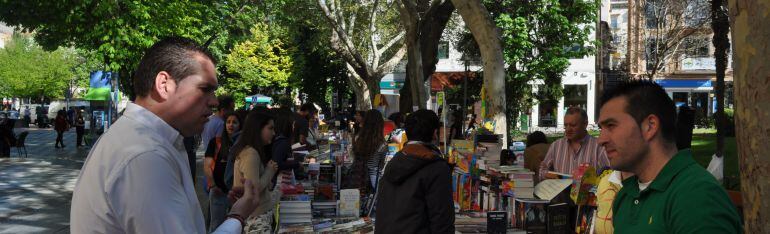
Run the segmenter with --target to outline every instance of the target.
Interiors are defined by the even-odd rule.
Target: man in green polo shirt
[[[623,187],[617,194],[613,203],[613,225],[616,233],[742,233],[742,228],[738,214],[725,191],[712,175],[694,161],[689,150],[677,151],[675,140],[675,122],[676,116],[675,105],[664,89],[655,83],[647,81],[631,81],[622,84],[614,90],[605,93],[602,99],[599,123],[601,132],[598,143],[605,147],[612,169],[629,172],[636,175],[623,181]]]

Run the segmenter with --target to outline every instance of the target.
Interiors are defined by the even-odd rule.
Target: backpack
[[[204,168],[204,170],[207,169],[211,170],[213,172],[215,168],[219,158],[219,154],[221,147],[221,137],[216,137],[215,140],[215,147],[213,159],[214,164],[213,162],[209,167],[210,168]],[[203,191],[207,194],[209,193],[209,189],[211,184],[216,183],[213,181],[208,181],[208,179],[205,175],[203,178],[203,183],[201,183],[201,186],[203,186]]]
[[[234,179],[235,155],[236,157],[235,152],[233,152],[234,147],[230,147],[229,151],[228,152],[228,158],[224,175],[224,180],[226,187],[227,191],[231,190],[233,186]],[[232,135],[233,141],[233,146],[237,145],[238,140],[239,138],[240,132],[237,132]]]

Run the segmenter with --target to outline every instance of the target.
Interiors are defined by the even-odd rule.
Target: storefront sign
[[[684,58],[686,59],[682,60],[681,66],[681,70],[715,70],[715,58]]]

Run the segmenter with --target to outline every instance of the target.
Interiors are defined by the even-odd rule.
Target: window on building
[[[587,110],[587,85],[564,85],[564,105],[565,109],[571,107],[578,107],[584,109],[582,110]]]
[[[663,13],[665,12],[662,7],[662,0],[649,0],[644,2],[645,15],[645,19],[646,25],[648,29],[653,29],[658,28],[659,23],[665,24],[665,16]]]
[[[613,28],[618,28],[618,20],[619,16],[616,14],[611,16],[611,20],[610,27]]]
[[[651,70],[660,64],[660,60],[665,54],[665,40],[656,38],[646,38],[645,53],[646,64],[647,70]]]
[[[556,127],[557,123],[557,115],[558,101],[548,98],[547,99],[544,91],[544,86],[540,85],[538,91],[536,95],[538,102],[538,126],[543,127]]]
[[[442,42],[439,42],[437,56],[438,59],[448,59],[449,57],[449,43],[444,41],[440,41]]]
[[[684,18],[685,25],[689,27],[699,27],[710,26],[705,24],[709,21],[710,13],[710,6],[708,0],[696,0],[694,1],[690,1],[688,2],[683,14]]]
[[[693,58],[710,57],[709,49],[711,43],[709,38],[685,38],[680,46],[684,50],[684,54],[689,58]]]

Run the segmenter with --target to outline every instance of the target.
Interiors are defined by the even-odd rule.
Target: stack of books
[[[283,225],[286,224],[307,224],[312,223],[311,201],[280,201],[279,210],[279,223]]]

